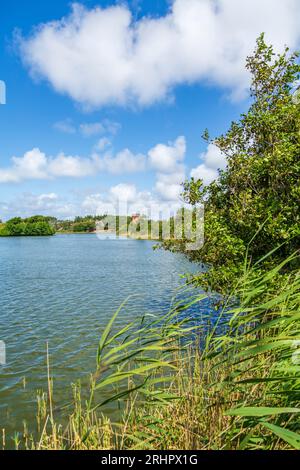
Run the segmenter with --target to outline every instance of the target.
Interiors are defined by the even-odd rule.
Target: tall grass
[[[172,383],[170,390],[178,394],[179,399],[169,407],[158,407],[147,404],[142,411],[138,410],[132,420],[133,434],[137,439],[132,441],[134,446],[158,449],[277,449],[300,448],[300,311],[300,276],[295,273],[285,280],[280,289],[272,291],[271,286],[283,266],[279,266],[263,276],[252,269],[246,272],[243,278],[221,313],[220,319],[227,318],[228,327],[222,335],[216,325],[206,336],[205,350],[195,349],[187,360],[183,357],[182,364]],[[232,307],[238,300],[238,306]]]
[[[74,399],[68,410],[67,423],[62,424],[61,418],[53,409],[52,391],[50,373],[48,392],[39,397],[38,426],[39,436],[35,437],[25,429],[23,437],[15,444],[29,449],[271,449],[300,449],[300,275],[296,272],[285,278],[280,287],[275,290],[271,287],[278,284],[278,274],[285,265],[281,265],[266,274],[261,274],[258,266],[250,268],[246,265],[244,276],[208,331],[203,321],[196,326],[188,316],[189,306],[200,306],[205,296],[194,295],[184,306],[179,300],[165,316],[145,316],[118,331],[115,326],[116,317],[121,313],[122,306],[111,319],[101,336],[97,353],[95,373],[91,378],[89,392],[82,397],[80,385],[73,386]],[[112,406],[116,411],[111,414]]]

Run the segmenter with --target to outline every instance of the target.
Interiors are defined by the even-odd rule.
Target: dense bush
[[[73,232],[79,233],[83,233],[95,231],[96,229],[96,225],[95,221],[91,221],[88,220],[80,222],[75,222],[73,225]]]
[[[220,172],[219,178],[207,187],[203,186],[202,181],[191,179],[184,184],[183,196],[185,201],[193,205],[205,203],[205,244],[201,250],[188,253],[191,259],[205,263],[212,268],[198,279],[201,283],[205,283],[213,289],[224,290],[231,288],[237,278],[243,274],[245,256],[256,262],[267,253],[275,249],[274,253],[266,259],[262,269],[267,269],[285,259],[300,247],[300,214],[299,210],[300,192],[300,102],[294,89],[299,84],[300,70],[297,54],[290,54],[287,48],[282,55],[275,55],[272,47],[266,46],[263,35],[258,39],[255,54],[247,59],[247,68],[252,76],[251,95],[252,103],[248,112],[242,115],[239,122],[233,122],[228,132],[211,141],[207,130],[204,135],[207,142],[212,142],[227,156],[227,169]],[[167,242],[164,247],[171,249],[185,250],[183,243]],[[293,266],[289,265],[286,269],[290,269],[300,262],[298,257]]]
[[[0,230],[0,236],[49,236],[54,235],[55,231],[51,224],[49,222],[49,218],[41,216],[36,216],[25,219],[18,217],[11,219],[4,224]]]

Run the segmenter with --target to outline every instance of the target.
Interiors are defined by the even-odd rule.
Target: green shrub
[[[234,286],[235,280],[243,273],[243,262],[246,253],[255,263],[266,253],[276,249],[273,254],[266,259],[262,269],[268,269],[285,259],[300,247],[300,213],[299,209],[300,191],[300,105],[293,92],[300,76],[300,67],[297,54],[290,54],[287,48],[283,54],[276,56],[272,47],[266,46],[263,35],[258,39],[255,54],[247,59],[247,68],[252,76],[251,95],[252,103],[248,112],[242,115],[238,122],[233,122],[227,133],[211,141],[207,131],[204,136],[208,142],[213,142],[227,158],[227,169],[220,172],[219,178],[208,186],[204,187],[201,180],[192,179],[184,184],[183,196],[185,201],[193,205],[205,203],[205,246],[200,250],[188,253],[192,260],[202,262],[212,269],[196,279],[215,290],[228,291]],[[185,252],[184,243],[168,242],[164,246],[169,249],[177,249]],[[285,271],[299,266],[298,258],[292,264],[283,266]]]

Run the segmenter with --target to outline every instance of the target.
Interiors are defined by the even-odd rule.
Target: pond
[[[0,365],[0,428],[6,428],[8,434],[22,430],[25,419],[30,429],[35,425],[37,406],[37,390],[47,390],[46,344],[49,343],[52,376],[54,380],[54,394],[56,402],[64,401],[71,391],[70,383],[85,378],[95,370],[95,357],[100,334],[114,312],[127,297],[133,294],[118,318],[116,326],[120,328],[133,319],[147,312],[162,313],[169,309],[172,299],[183,281],[180,276],[197,268],[182,255],[153,249],[154,242],[128,239],[101,239],[94,234],[74,235],[47,237],[0,238],[0,339],[6,345],[6,365]]]

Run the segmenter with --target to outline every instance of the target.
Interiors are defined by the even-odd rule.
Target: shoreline
[[[96,234],[105,235],[116,235],[114,236],[122,238],[120,237],[136,240],[151,241],[155,241],[157,242],[162,241],[158,238],[152,238],[146,235],[135,236],[128,233],[123,233],[115,234],[117,233],[112,231],[82,232],[64,231],[60,231],[55,233],[55,235],[98,235]]]

